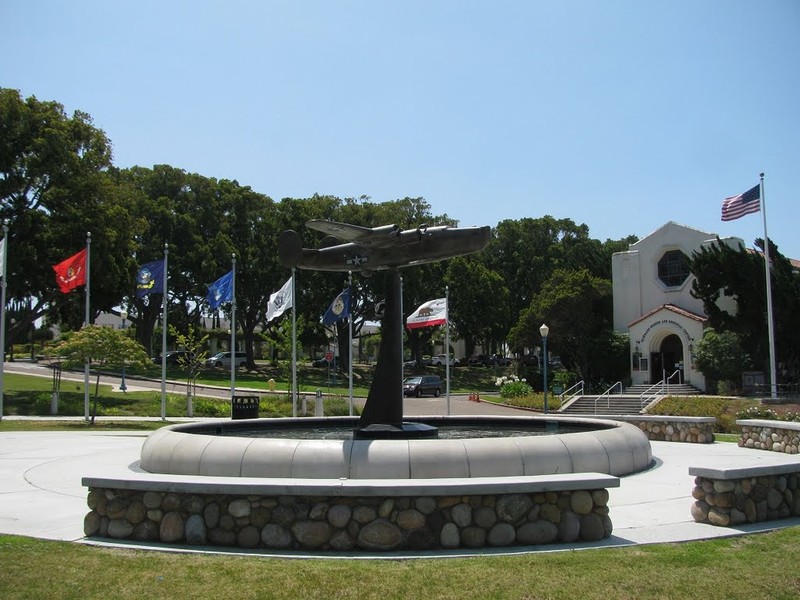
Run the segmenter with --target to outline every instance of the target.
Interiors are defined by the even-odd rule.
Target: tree
[[[692,296],[702,300],[711,327],[720,332],[729,331],[736,333],[743,348],[749,349],[754,362],[764,371],[768,372],[769,349],[764,253],[746,249],[741,245],[736,249],[718,241],[693,253],[689,263],[690,269],[695,278],[692,287]],[[800,342],[796,333],[800,328],[800,274],[793,268],[792,263],[781,254],[775,245],[771,243],[770,249],[772,280],[773,312],[776,354],[780,369],[779,377],[788,382],[800,380]],[[726,297],[735,299],[735,310],[729,312],[720,300]],[[764,241],[759,239],[754,243],[763,251]]]
[[[170,325],[170,332],[175,338],[177,347],[186,350],[187,354],[183,355],[179,358],[179,364],[185,368],[187,375],[187,417],[193,417],[193,404],[192,399],[195,394],[196,380],[207,356],[207,345],[209,334],[200,334],[199,331],[190,325],[186,334],[182,333]]]
[[[81,366],[87,363],[95,367],[97,376],[91,421],[92,425],[96,415],[100,375],[101,371],[106,368],[120,368],[124,366],[145,371],[152,367],[148,356],[142,345],[130,338],[125,331],[103,326],[88,325],[80,330],[66,334],[63,339],[54,349],[54,354],[64,358],[67,366]]]
[[[734,388],[738,389],[742,372],[748,369],[752,363],[750,357],[743,349],[739,336],[733,331],[718,332],[712,328],[707,328],[704,332],[703,337],[695,346],[695,359],[697,367],[712,383],[715,388],[720,382],[732,383]]]
[[[507,313],[510,293],[501,276],[484,265],[477,256],[455,257],[448,263],[445,278],[450,290],[449,318],[458,334],[465,342],[466,355],[471,357],[477,344],[489,346],[492,340],[504,336],[503,324],[505,320],[501,316]]]
[[[18,91],[0,88],[0,218],[9,220],[8,300],[31,300],[30,311],[9,330],[12,337],[16,330],[27,331],[31,324],[49,311],[52,320],[64,322],[69,326],[79,326],[83,320],[83,304],[79,293],[61,295],[55,285],[51,266],[86,246],[86,232],[92,232],[92,256],[91,273],[102,277],[94,277],[92,284],[92,314],[111,307],[123,294],[122,285],[127,282],[126,266],[132,253],[132,241],[137,229],[127,213],[125,203],[106,173],[111,161],[111,145],[104,132],[93,126],[89,115],[78,110],[69,118],[61,105],[55,102],[42,102],[33,97],[23,100]]]
[[[534,297],[529,307],[525,310],[508,337],[514,348],[530,347],[531,341],[540,339],[538,328],[543,321],[550,327],[548,344],[551,351],[556,351],[566,367],[575,369],[586,382],[592,381],[596,370],[593,366],[593,356],[600,348],[599,342],[610,328],[612,308],[611,303],[611,283],[604,279],[592,276],[586,269],[573,271],[569,270],[556,270],[543,286],[541,292]]]

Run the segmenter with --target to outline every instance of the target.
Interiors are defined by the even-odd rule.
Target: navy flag
[[[346,318],[350,313],[350,294],[349,287],[340,293],[334,300],[323,317],[323,324],[327,326],[331,325],[342,319]]]
[[[225,302],[231,302],[233,299],[233,279],[234,273],[233,270],[221,277],[209,286],[206,299],[211,309],[215,309]]]
[[[164,275],[164,260],[144,264],[140,267],[136,279],[136,297],[143,297],[152,293],[163,293]]]

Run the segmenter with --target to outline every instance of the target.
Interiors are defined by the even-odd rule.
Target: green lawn
[[[204,598],[401,599],[431,598],[440,599],[490,598],[499,600],[543,598],[621,600],[700,598],[708,600],[769,598],[773,600],[793,600],[800,596],[800,581],[795,556],[800,543],[800,527],[768,533],[690,543],[502,556],[397,561],[329,559],[289,560],[256,557],[149,552],[121,549],[110,549],[0,535],[0,588],[4,599],[51,598],[77,599]]]

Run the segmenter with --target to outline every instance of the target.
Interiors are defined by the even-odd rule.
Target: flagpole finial
[[[760,173],[760,178],[763,179],[765,175],[765,173],[763,172]]]

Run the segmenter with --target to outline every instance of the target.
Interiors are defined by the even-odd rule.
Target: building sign
[[[689,342],[693,341],[693,339],[684,325],[671,319],[662,319],[662,320],[654,322],[647,327],[642,336],[641,339],[636,341],[636,345],[643,343],[647,336],[654,327],[661,326],[670,325],[682,331]]]

